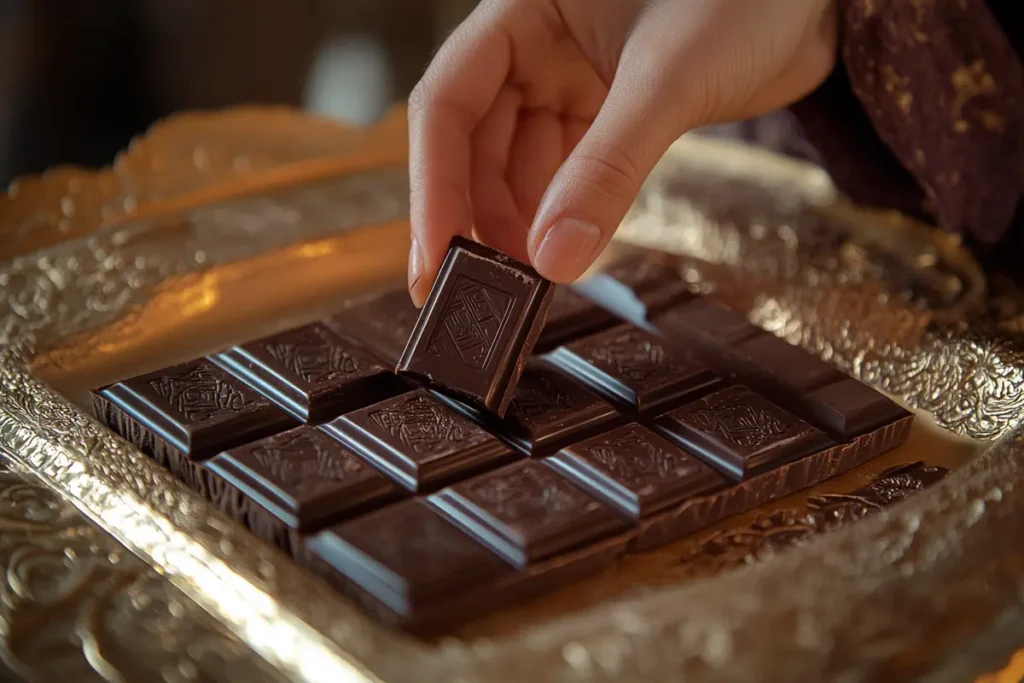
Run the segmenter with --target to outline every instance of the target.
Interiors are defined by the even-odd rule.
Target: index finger
[[[410,214],[412,229],[409,282],[410,294],[418,307],[424,302],[452,237],[471,234],[472,216],[469,204],[472,132],[497,96],[509,72],[511,61],[511,42],[503,21],[508,4],[500,2],[484,2],[457,28],[440,49],[410,97],[409,108],[410,152]]]

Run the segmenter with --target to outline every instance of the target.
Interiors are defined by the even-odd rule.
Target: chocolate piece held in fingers
[[[430,294],[398,365],[399,372],[429,383],[433,387],[502,416],[512,400],[519,377],[542,329],[554,286],[527,266],[509,258],[496,251],[457,236],[452,242]]]

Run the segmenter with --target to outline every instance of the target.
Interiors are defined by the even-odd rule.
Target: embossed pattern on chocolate
[[[344,339],[321,323],[316,323],[235,347],[212,358],[216,363],[274,401],[284,410],[300,421],[314,423],[335,417],[345,411],[364,406],[401,391],[401,384],[383,364],[361,348]]]
[[[662,433],[737,480],[741,480],[770,468],[779,466],[829,446],[831,442],[825,434],[745,387],[733,386],[670,412],[656,422]]]
[[[505,419],[491,425],[509,441],[531,456],[541,456],[549,454],[566,444],[612,427],[625,420],[612,406],[574,379],[564,374],[545,361],[535,360],[529,363],[521,378]]]
[[[635,519],[644,518],[691,497],[708,494],[731,484],[725,476],[701,460],[643,426],[633,423],[570,446],[543,461],[581,488],[612,506],[623,514]]]
[[[168,447],[193,460],[202,460],[222,450],[286,429],[293,422],[263,397],[207,360],[196,360],[113,384],[96,392],[101,415],[112,428],[155,457]]]
[[[559,348],[550,354],[549,359],[559,367],[585,383],[613,403],[640,412],[649,413],[686,402],[716,383],[717,379],[708,367],[695,356],[679,347],[674,347],[662,339],[631,324],[625,324]]]
[[[352,338],[362,343],[392,367],[397,363],[408,341],[420,313],[411,300],[406,288],[395,288],[367,298],[347,303],[343,310],[326,319],[325,323],[344,337]]]
[[[554,286],[529,267],[472,241],[457,237],[452,242],[430,294],[398,365],[398,371],[502,416],[511,400],[516,383],[542,329]]]
[[[313,569],[352,594],[353,587],[398,615],[408,617],[432,601],[472,589],[514,570],[485,547],[446,520],[422,500],[414,500],[397,504],[351,521],[332,526],[306,540],[306,559]]]
[[[222,509],[235,512],[250,508],[244,499],[254,502],[273,516],[285,527],[299,531],[310,531],[325,523],[396,497],[399,491],[395,484],[357,457],[347,448],[317,429],[305,426],[218,454],[203,465],[211,479],[220,479],[229,486],[217,486],[211,483],[210,490],[219,492],[219,496],[211,496]]]
[[[428,501],[450,520],[515,565],[521,567],[628,529],[628,523],[608,507],[569,482],[550,468],[534,460],[525,460],[447,488],[431,496]]]
[[[455,411],[424,390],[416,390],[343,416],[323,426],[324,431],[352,448],[377,468],[411,491],[420,491],[501,463],[514,457],[513,451],[478,425]]]

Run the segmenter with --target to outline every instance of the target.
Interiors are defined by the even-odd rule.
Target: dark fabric
[[[804,133],[836,180],[837,185],[855,201],[931,216],[946,229],[967,234],[975,241],[986,245],[998,241],[1021,215],[1017,210],[1024,192],[1024,72],[1019,51],[1024,30],[1018,0],[856,0],[840,0],[840,66],[820,89],[791,108]]]

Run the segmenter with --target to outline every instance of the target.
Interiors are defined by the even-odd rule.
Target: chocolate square
[[[743,382],[772,395],[780,392],[793,396],[797,396],[842,379],[846,376],[836,368],[799,347],[793,345],[767,332],[760,332],[752,337],[733,345],[729,350],[737,367],[737,373]]]
[[[315,423],[335,417],[346,411],[373,403],[405,389],[394,373],[369,353],[335,333],[322,323],[315,323],[269,337],[237,346],[210,359],[278,404],[281,408],[302,422]]]
[[[536,352],[544,352],[568,342],[600,331],[616,324],[617,318],[610,312],[568,286],[557,286],[552,297],[544,327],[535,348]]]
[[[546,361],[535,359],[528,363],[516,388],[515,396],[504,419],[498,419],[492,415],[464,404],[445,399],[450,405],[486,425],[503,439],[528,455],[535,457],[549,455],[565,445],[611,428],[625,421],[625,417],[612,406],[579,382],[560,371]]]
[[[361,460],[346,447],[315,428],[304,426],[223,452],[204,463],[209,481],[209,497],[222,509],[244,522],[260,535],[280,544],[290,531],[309,532],[327,523],[397,498],[401,492],[393,482]]]
[[[469,240],[457,237],[452,242],[430,294],[398,366],[398,371],[502,416],[511,402],[516,383],[542,329],[553,286],[529,267]]]
[[[515,453],[495,437],[424,390],[416,390],[345,415],[323,426],[324,431],[352,448],[369,462],[410,491],[424,491],[515,458]]]
[[[543,461],[582,489],[612,506],[622,514],[634,519],[645,518],[688,499],[712,493],[732,483],[722,474],[696,457],[639,424],[631,423],[607,433],[567,447]]]
[[[844,441],[865,433],[909,415],[907,411],[883,394],[851,378],[846,378],[811,392],[807,397],[808,405],[812,420],[840,439]]]
[[[629,527],[628,522],[604,504],[590,496],[548,467],[536,461],[525,460],[449,487],[431,496],[429,502],[450,520],[516,566],[523,567],[546,558],[624,531]]]
[[[653,319],[654,326],[662,331],[669,340],[690,341],[702,343],[716,349],[728,346],[762,333],[760,329],[752,324],[743,316],[715,302],[704,299],[694,299],[674,306],[658,315]]]
[[[326,319],[325,323],[344,337],[355,339],[371,350],[392,368],[397,364],[421,313],[413,303],[407,290],[402,288],[389,290],[370,297],[348,302],[342,310]]]
[[[192,486],[199,487],[198,472],[191,462],[203,460],[219,452],[287,429],[295,424],[293,420],[256,392],[209,361],[200,359],[142,375],[108,386],[94,393],[97,413],[111,429],[154,458]]]
[[[305,544],[305,557],[311,569],[350,592],[361,592],[400,616],[411,617],[419,610],[492,581],[504,574],[510,574],[515,571],[497,556],[445,519],[421,500],[411,500],[393,505],[351,521],[335,525],[308,538]]]
[[[658,419],[657,424],[663,434],[735,479],[741,480],[800,458],[830,446],[832,442],[824,433],[743,386],[732,386],[674,410]]]
[[[583,382],[614,404],[635,411],[649,413],[686,402],[716,383],[717,379],[710,369],[694,355],[679,348],[668,345],[664,340],[631,324],[625,324],[556,349],[547,357],[556,365]]]

